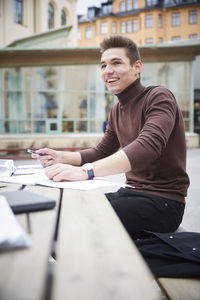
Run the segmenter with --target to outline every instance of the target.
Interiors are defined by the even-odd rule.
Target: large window
[[[108,23],[106,22],[101,22],[101,34],[107,34],[108,32]]]
[[[153,42],[153,38],[149,37],[151,38],[146,38],[145,41],[146,44],[152,44]]]
[[[115,97],[106,90],[103,82],[101,79],[99,65],[71,65],[69,66],[33,67],[10,68],[0,69],[0,120],[1,118],[0,134],[17,134],[19,133],[24,134],[47,133],[51,134],[60,133],[102,133],[102,125],[114,102]]]
[[[197,11],[195,10],[190,10],[189,13],[189,23],[192,24],[196,24],[197,22]]]
[[[146,86],[153,85],[161,85],[165,86],[171,90],[174,94],[176,98],[182,112],[184,118],[185,130],[188,131],[192,131],[193,121],[192,117],[193,113],[190,108],[191,103],[193,103],[193,97],[190,93],[190,89],[191,63],[187,62],[180,61],[182,62],[160,62],[144,63],[143,68],[141,75],[141,79],[142,83]]]
[[[172,26],[179,26],[180,24],[180,13],[173,13],[172,16]]]
[[[86,27],[86,32],[85,33],[86,35],[86,39],[91,39],[92,37],[92,28],[93,27],[90,26]]]
[[[190,34],[189,37],[189,39],[197,39],[198,37],[198,35],[196,34]]]
[[[14,21],[19,24],[22,24],[23,22],[23,1],[21,0],[14,0]]]
[[[113,21],[112,24],[112,34],[116,34],[117,32],[117,26],[116,21]]]
[[[147,14],[149,15],[146,15],[145,21],[146,27],[147,28],[153,27],[153,15],[151,14]]]
[[[132,23],[129,19],[129,21],[127,21],[127,33],[130,33],[132,30]]]
[[[180,36],[173,36],[172,39],[172,41],[180,41]]]
[[[126,24],[123,20],[123,22],[121,22],[121,33],[124,34],[126,33]]]
[[[137,32],[138,30],[138,22],[135,18],[133,21],[133,32]]]
[[[66,13],[64,9],[62,9],[61,12],[61,26],[63,26],[67,24],[67,18]]]
[[[158,16],[158,27],[162,27],[162,15],[160,13]]]
[[[125,10],[125,1],[122,1],[120,4],[120,12],[124,12]]]
[[[133,0],[133,7],[134,9],[138,9],[138,0]]]
[[[127,10],[131,10],[132,8],[132,0],[127,0]]]
[[[107,91],[101,78],[99,65],[91,64],[89,65],[67,65],[51,66],[0,68],[0,134],[47,134],[65,133],[63,134],[80,133],[102,133],[102,124],[114,103],[117,101],[115,97]],[[186,131],[192,131],[193,123],[193,111],[190,109],[193,102],[193,96],[191,93],[191,66],[192,62],[181,62],[160,62],[144,63],[141,75],[141,81],[145,86],[152,85],[163,85],[169,88],[175,95],[184,117]]]
[[[50,29],[54,28],[54,8],[52,4],[50,3],[48,3],[48,29]]]

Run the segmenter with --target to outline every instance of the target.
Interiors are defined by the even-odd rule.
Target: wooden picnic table
[[[61,193],[59,189],[39,186],[26,186],[25,190],[47,196],[57,201],[57,207],[52,210],[30,213],[31,230],[30,237],[33,245],[29,249],[13,250],[0,252],[0,300],[58,300],[62,299],[77,300],[123,300],[133,299],[154,300],[161,299],[161,293],[152,274],[109,203],[101,190],[93,190],[85,191],[66,189]],[[23,228],[27,229],[26,214],[15,215]],[[17,185],[2,184],[1,192],[21,188]],[[49,258],[53,251],[56,256],[56,261],[52,262]],[[60,214],[58,231],[55,235],[59,212]]]

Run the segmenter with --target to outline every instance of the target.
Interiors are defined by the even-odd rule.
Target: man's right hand
[[[38,159],[43,167],[47,167],[52,165],[54,164],[61,163],[75,165],[80,165],[81,161],[81,157],[79,152],[62,151],[58,151],[48,148],[42,148],[37,150],[36,150],[34,154],[32,154],[32,158]]]

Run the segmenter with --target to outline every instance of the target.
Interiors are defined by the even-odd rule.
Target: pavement
[[[188,191],[188,195],[186,199],[186,207],[184,217],[182,223],[183,228],[187,231],[200,232],[200,148],[193,149],[187,149],[187,171],[190,178],[190,186]],[[124,174],[118,174],[113,176],[108,176],[109,179],[122,183],[126,180]],[[15,160],[15,165],[30,164],[34,164],[38,163],[37,161],[32,159],[33,160]],[[117,187],[113,187],[108,190],[104,190],[107,192],[110,191],[115,191]]]

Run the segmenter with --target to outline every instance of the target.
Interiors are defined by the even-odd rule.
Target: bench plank
[[[27,249],[14,250],[1,252],[0,255],[0,272],[1,276],[0,283],[0,299],[9,300],[15,299],[16,300],[41,300],[43,295],[47,276],[49,256],[51,252],[52,240],[55,227],[56,213],[56,209],[52,210],[31,213],[30,217],[32,233],[30,235],[32,246]],[[41,189],[41,187],[27,187],[27,190],[34,190],[38,193],[47,196],[49,195],[47,191],[52,190],[51,194],[51,198],[57,200],[59,195],[59,191],[50,189]],[[17,216],[17,220],[26,230],[27,226],[25,213]]]
[[[140,299],[151,300],[161,299],[160,291],[153,277],[143,259],[131,240],[111,206],[103,194],[100,190],[83,191],[73,190],[64,190],[58,239],[56,273],[53,290],[53,300],[67,299],[74,300],[107,300],[112,299],[119,300]]]
[[[158,281],[160,285],[170,300],[199,300],[200,298],[200,280],[196,279],[192,279],[172,278],[159,278]]]

